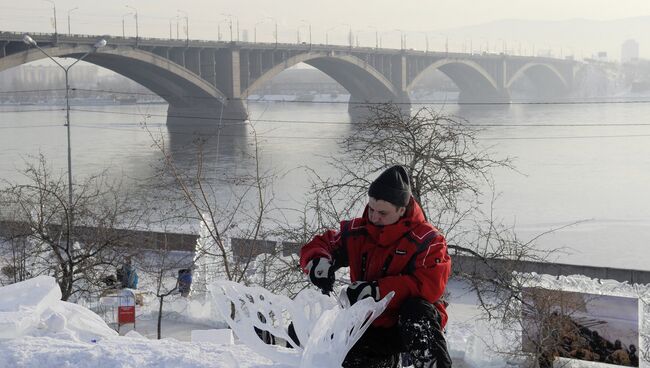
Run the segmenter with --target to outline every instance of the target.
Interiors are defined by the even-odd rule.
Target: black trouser
[[[376,368],[391,368],[398,367],[400,353],[407,352],[412,356],[414,366],[431,367],[435,361],[437,368],[444,368],[451,367],[452,363],[447,349],[446,342],[440,325],[441,317],[434,305],[421,298],[412,298],[405,301],[402,305],[399,312],[399,321],[397,325],[390,328],[379,328],[371,326],[349,352],[343,364],[343,368],[355,368],[359,367]]]

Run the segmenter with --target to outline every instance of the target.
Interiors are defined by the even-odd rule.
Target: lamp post
[[[400,50],[402,50],[406,49],[406,36],[403,30],[401,29],[396,29],[394,30],[400,32]]]
[[[66,117],[67,139],[68,190],[68,202],[70,212],[73,204],[72,191],[72,175],[71,152],[70,118],[69,87],[69,70],[80,61],[81,61],[91,53],[96,51],[100,48],[106,46],[107,42],[105,39],[100,39],[93,45],[93,49],[84,54],[70,65],[66,67],[61,64],[38,45],[36,41],[27,34],[23,36],[23,41],[26,45],[35,47],[63,70],[65,75],[66,91]],[[70,224],[72,224],[72,215],[69,211],[70,218]],[[70,226],[70,233],[72,229],[72,226]],[[70,241],[71,234],[69,234],[69,240]]]
[[[343,23],[340,25],[344,25],[348,27],[348,31],[349,47],[352,48],[353,46],[353,37],[352,28],[350,24],[347,24]]]
[[[423,32],[423,33],[425,37],[425,52],[429,52],[429,34],[427,32]]]
[[[328,46],[329,44],[329,31],[333,30],[337,27],[335,26],[336,27],[332,27],[325,30],[325,45]]]
[[[256,34],[257,27],[258,25],[263,23],[267,20],[273,20],[275,23],[275,30],[277,34],[277,21],[275,21],[275,18],[271,17],[265,17],[254,24],[254,40],[255,44],[257,41],[257,32]],[[277,35],[276,37],[276,45],[277,43]]]
[[[67,12],[68,32],[68,36],[70,36],[71,35],[70,14],[73,11],[78,9],[80,8],[76,7],[71,9]]]
[[[229,22],[230,40],[230,42],[233,42],[233,24],[232,17],[234,17],[230,14],[228,14],[222,13],[223,16],[227,17],[227,18]]]
[[[139,33],[138,16],[138,12],[136,8],[132,6],[128,5],[126,5],[126,7],[134,10],[134,15],[136,27],[136,45],[137,45],[139,37]]]
[[[379,47],[379,33],[377,28],[373,26],[369,26],[367,27],[374,31],[375,37],[375,48],[378,49]]]
[[[168,19],[169,21],[169,39],[171,40],[173,39],[172,26],[172,22],[173,20],[178,18],[178,16],[174,17],[172,17]]]
[[[57,22],[56,9],[56,5],[54,1],[52,0],[42,0],[51,3],[53,7],[53,19],[54,27],[55,41],[58,41],[58,35]]]
[[[274,23],[274,30],[275,44],[276,49],[278,45],[278,24],[276,19],[274,18],[273,17]]]
[[[186,41],[187,45],[189,45],[189,17],[187,12],[183,10],[178,9],[177,12],[183,13],[185,21],[185,25]]]
[[[264,22],[264,20],[262,20],[255,23],[253,28],[254,30],[254,37],[253,42],[256,43],[257,43],[257,25],[258,25]]]
[[[125,36],[125,17],[132,15],[132,13],[127,13],[122,16],[122,34],[123,38],[127,38]]]
[[[311,49],[312,43],[312,28],[311,23],[303,19],[300,20],[303,24],[307,25],[309,33],[309,45]],[[300,26],[298,29],[298,43],[300,43]]]

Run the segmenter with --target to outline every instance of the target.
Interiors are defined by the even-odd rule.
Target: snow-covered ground
[[[135,332],[131,325],[122,326],[119,334],[108,326],[104,320],[91,311],[76,304],[60,301],[60,291],[52,278],[43,276],[20,283],[0,288],[0,367],[185,367],[242,367],[260,368],[265,367],[284,368],[290,365],[274,362],[258,354],[239,341],[229,344],[191,341],[191,331],[213,329],[215,324],[192,323],[190,318],[181,317],[181,313],[167,314],[162,325],[163,340],[156,340],[157,329],[155,316],[143,314],[146,308],[138,307]],[[456,362],[460,363],[473,314],[477,313],[476,306],[461,303],[472,298],[459,294],[458,303],[453,304],[449,329],[449,341]],[[189,304],[182,306],[183,300],[179,300],[169,308],[188,311]],[[453,310],[463,312],[454,314]]]
[[[233,343],[222,338],[217,341],[191,341],[191,331],[212,329],[223,325],[223,318],[215,314],[209,324],[196,321],[206,321],[204,314],[198,319],[192,317],[193,310],[206,309],[207,305],[181,298],[167,306],[176,312],[167,314],[163,322],[163,340],[156,340],[155,299],[153,305],[139,307],[136,329],[121,327],[120,334],[111,329],[101,317],[80,305],[60,301],[60,292],[53,278],[42,276],[24,282],[0,288],[0,367],[167,367],[287,368],[291,366],[271,360],[259,354],[259,350],[249,347],[237,340]],[[472,294],[464,290],[464,284],[451,279],[449,286],[451,304],[449,308],[450,319],[447,329],[448,341],[455,367],[500,367],[508,365],[503,357],[487,353],[485,338],[492,328],[480,320],[475,298]]]

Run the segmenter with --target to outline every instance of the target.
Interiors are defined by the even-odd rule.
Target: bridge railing
[[[557,62],[575,63],[575,60],[567,60],[558,58],[521,56],[493,53],[483,53],[479,54],[437,51],[427,51],[411,49],[401,49],[366,47],[352,47],[345,45],[333,45],[296,43],[252,42],[235,41],[201,40],[192,39],[188,40],[148,37],[125,37],[110,35],[59,34],[36,32],[22,32],[0,31],[0,41],[22,42],[23,35],[28,34],[38,42],[47,43],[60,42],[58,43],[75,42],[91,43],[100,38],[105,38],[112,45],[146,46],[197,47],[228,48],[232,47],[245,49],[250,46],[257,49],[276,50],[329,51],[371,53],[396,54],[419,56],[427,56],[468,59],[485,58],[493,59],[498,58],[544,61],[559,63]]]

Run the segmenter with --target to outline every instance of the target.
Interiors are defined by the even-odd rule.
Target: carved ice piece
[[[247,287],[231,281],[215,281],[209,287],[218,309],[230,327],[241,341],[258,353],[276,362],[296,367],[325,368],[341,367],[342,362],[349,350],[376,318],[381,314],[392,297],[393,292],[377,303],[369,297],[350,307],[338,306],[334,298],[325,296],[313,290],[304,290],[293,300],[285,296],[273,294],[260,287]],[[255,328],[287,341],[293,348],[265,344],[259,336]],[[289,336],[288,329],[291,322],[301,345],[296,345]]]

